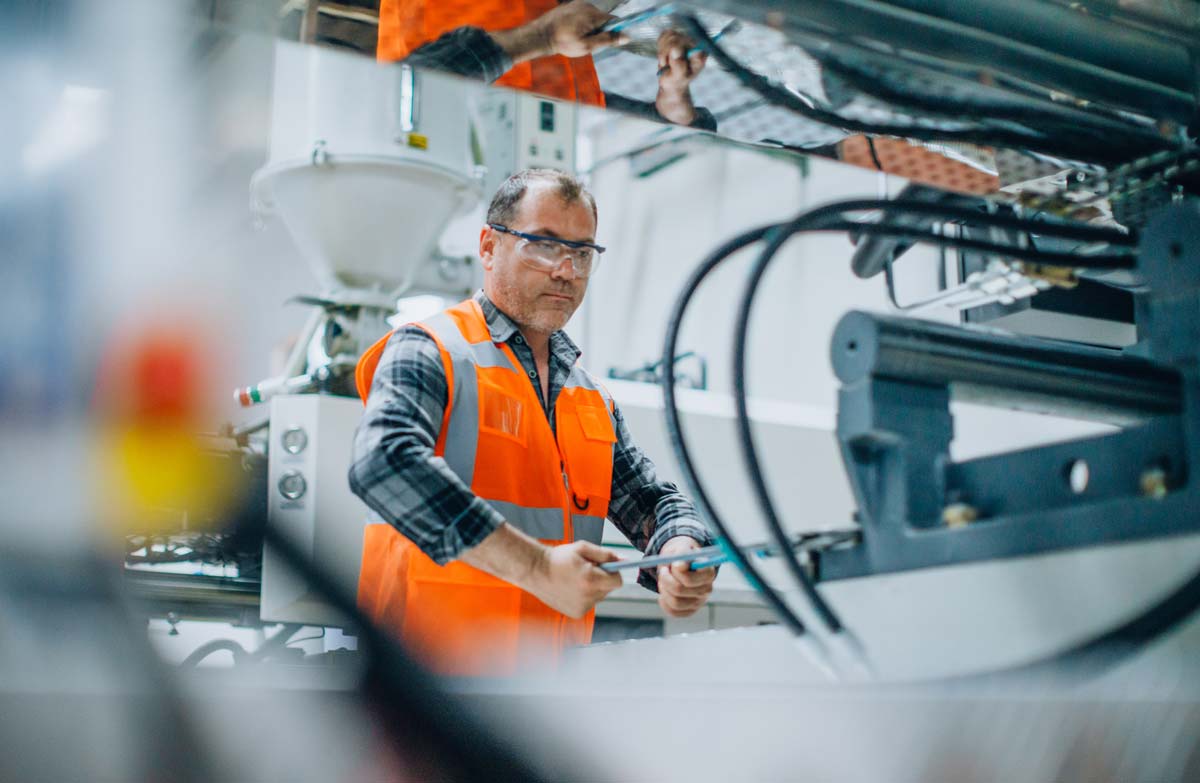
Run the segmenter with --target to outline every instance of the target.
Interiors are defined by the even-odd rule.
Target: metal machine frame
[[[1200,202],[1192,201],[1167,207],[1143,232],[1138,265],[1147,288],[1136,297],[1140,343],[1125,353],[856,312],[845,315],[832,338],[832,362],[841,382],[837,434],[864,530],[858,544],[814,554],[817,578],[825,581],[1200,531],[1200,360]],[[1112,434],[954,463],[948,454],[954,426],[949,406],[950,398],[1103,419],[1122,425]]]

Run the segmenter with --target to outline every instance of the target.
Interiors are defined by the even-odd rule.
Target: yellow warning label
[[[418,149],[428,149],[428,137],[418,133],[410,133],[408,136],[408,145]]]

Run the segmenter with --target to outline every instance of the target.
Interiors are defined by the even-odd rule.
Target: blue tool
[[[637,560],[625,560],[601,564],[601,570],[612,572],[634,568],[647,568],[684,561],[691,561],[690,570],[696,570],[712,567],[726,562],[731,558],[723,545],[715,545],[672,555],[662,555],[647,557]],[[857,531],[839,531],[827,533],[810,533],[799,536],[793,543],[793,547],[812,548],[823,548],[841,543],[856,535]],[[741,548],[749,556],[764,558],[774,556],[774,545],[759,544]]]
[[[653,18],[674,13],[675,9],[671,2],[663,5],[654,7],[623,17],[612,19],[588,33],[588,35],[595,35],[601,33],[619,32],[629,27],[636,25]]]

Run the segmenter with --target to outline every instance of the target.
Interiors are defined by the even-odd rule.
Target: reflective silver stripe
[[[488,503],[492,506],[511,524],[532,537],[541,539],[562,540],[564,535],[563,526],[563,511],[561,507],[547,508],[529,508],[505,501],[487,499]]]
[[[572,514],[572,523],[574,530],[574,541],[586,540],[598,545],[601,543],[604,522],[605,518],[578,514]]]
[[[504,352],[493,343],[489,341],[469,345],[469,350],[474,361],[477,366],[486,368],[499,367],[511,369],[516,372],[512,362]]]
[[[454,321],[443,312],[424,321],[423,325],[436,335],[451,357],[454,379],[451,414],[448,421],[444,458],[448,466],[468,487],[472,486],[479,428],[478,380],[475,370],[474,353]]]
[[[478,343],[467,343],[455,321],[442,311],[421,323],[435,333],[455,358],[470,358],[478,367],[502,367],[517,370],[502,349],[489,340]]]
[[[577,387],[598,391],[608,403],[608,395],[598,383],[585,371],[576,364],[571,370],[567,378],[564,382],[564,387]]]
[[[503,367],[515,369],[507,355],[491,341],[469,344],[454,320],[443,311],[422,323],[439,338],[451,357],[454,375],[454,389],[451,415],[449,419],[444,458],[448,465],[468,486],[472,486],[476,457],[479,427],[479,399],[477,367]]]

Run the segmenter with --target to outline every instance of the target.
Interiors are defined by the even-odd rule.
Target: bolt
[[[311,154],[311,164],[314,166],[321,166],[328,162],[328,154],[325,140],[320,139],[315,141]]]
[[[954,503],[945,507],[942,512],[942,521],[945,526],[949,528],[962,528],[977,520],[979,515],[977,509],[965,503]]]
[[[1143,496],[1149,497],[1155,499],[1160,499],[1166,496],[1168,490],[1166,473],[1164,469],[1160,467],[1147,468],[1141,475],[1140,480],[1140,489]]]

